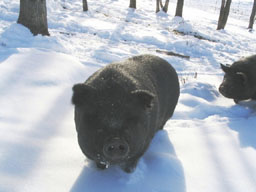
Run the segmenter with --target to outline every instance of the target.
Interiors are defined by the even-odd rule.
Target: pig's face
[[[145,91],[136,91],[129,93],[125,93],[121,90],[107,90],[99,91],[84,84],[78,84],[73,87],[74,94],[72,100],[75,105],[75,122],[78,135],[78,140],[80,147],[85,155],[96,162],[104,165],[115,164],[119,164],[137,156],[143,149],[148,141],[148,132],[147,134],[148,120],[147,111],[151,106],[153,95]]]
[[[254,90],[252,86],[251,86],[247,76],[244,72],[237,72],[230,67],[231,66],[226,66],[221,64],[221,67],[222,69],[225,73],[223,81],[220,86],[219,89],[220,93],[224,96],[228,98],[231,98],[237,100],[245,100],[251,98],[252,94],[253,96]]]

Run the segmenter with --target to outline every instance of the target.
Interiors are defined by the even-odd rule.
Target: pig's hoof
[[[127,172],[125,173],[130,173],[134,172],[135,168],[136,167],[125,167],[124,169],[123,167],[123,171]]]
[[[138,160],[134,160],[136,161],[131,161],[127,162],[122,165],[121,166],[121,167],[123,170],[124,171],[127,173],[131,173],[134,172],[135,169],[137,165]]]
[[[234,101],[237,105],[238,104],[240,100],[236,99],[234,99]]]
[[[102,169],[103,170],[107,168],[107,165],[99,162],[96,163],[97,168]]]

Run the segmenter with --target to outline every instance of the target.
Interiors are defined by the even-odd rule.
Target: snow
[[[28,29],[16,23],[19,11],[19,1],[0,0],[0,147],[0,192],[63,191],[80,192],[84,191],[93,192],[103,191],[122,192],[138,191],[157,192],[256,192],[256,128],[256,103],[252,101],[245,101],[237,105],[230,99],[224,98],[218,91],[218,87],[224,77],[218,63],[230,64],[243,56],[255,54],[256,46],[255,31],[248,32],[247,27],[253,0],[232,0],[231,12],[225,30],[216,31],[220,1],[202,0],[186,0],[184,7],[184,18],[174,17],[176,1],[170,1],[168,14],[155,12],[155,1],[138,1],[136,10],[128,9],[128,2],[124,0],[89,1],[89,11],[84,14],[80,0],[61,0],[47,1],[49,37],[33,36]],[[181,93],[174,115],[166,124],[163,131],[159,131],[155,136],[148,150],[140,160],[134,173],[127,174],[115,166],[103,171],[98,170],[93,162],[85,158],[78,147],[74,122],[73,107],[71,103],[72,87],[74,83],[82,82],[98,69],[111,62],[127,58],[131,56],[146,53],[155,54],[169,61],[177,71],[180,79]],[[189,60],[157,53],[157,49],[171,51],[190,56]],[[209,40],[199,40],[192,35],[199,35]],[[184,32],[185,36],[173,31]]]

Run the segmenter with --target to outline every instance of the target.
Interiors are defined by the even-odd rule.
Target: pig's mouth
[[[98,163],[101,167],[108,168],[110,164],[110,162],[106,160],[106,158],[102,155],[101,154],[97,154],[95,160],[96,163],[97,161],[97,165]]]
[[[231,91],[222,85],[220,85],[219,90],[220,93],[224,96],[228,98],[233,98],[233,94],[232,96]]]
[[[111,165],[110,164],[109,162],[101,161],[98,163],[104,167],[105,168],[107,168]]]
[[[241,100],[245,100],[250,99],[250,95],[249,97],[250,94],[246,93],[243,91],[238,91],[233,88],[235,87],[230,87],[228,88],[222,85],[220,85],[219,90],[220,93],[224,96],[231,99]]]
[[[238,97],[235,93],[234,95],[234,91],[230,88],[228,89],[222,86],[220,86],[219,89],[219,91],[224,97],[232,99],[240,99],[242,98],[238,98]]]
[[[111,165],[118,165],[123,162],[129,159],[131,157],[127,155],[126,157],[122,158],[114,159],[116,158],[107,158],[103,155],[99,154],[97,154],[96,162],[98,162],[98,163],[106,168],[107,168]]]

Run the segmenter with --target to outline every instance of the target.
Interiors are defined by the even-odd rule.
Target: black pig
[[[162,129],[167,120],[172,116],[178,100],[179,94],[179,84],[177,74],[174,68],[166,61],[157,56],[149,55],[139,55],[123,61],[110,64],[96,72],[85,81],[85,83],[77,84],[73,86],[73,93],[72,102],[75,106],[75,122],[78,135],[78,142],[83,153],[90,159],[94,160],[98,168],[104,169],[111,165],[119,165],[124,171],[129,172],[133,171],[136,166],[138,160],[144,153],[148,147],[154,135],[158,130]]]
[[[235,103],[237,103],[242,100],[252,99],[255,100],[256,98],[256,55],[251,55],[253,56],[246,57],[239,60],[235,62],[231,65],[230,66],[226,66],[221,64],[222,69],[225,73],[224,79],[219,88],[220,93],[225,97],[234,99]]]

